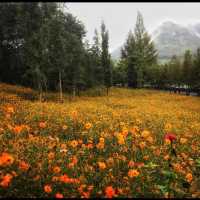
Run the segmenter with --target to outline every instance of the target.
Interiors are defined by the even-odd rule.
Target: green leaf
[[[166,171],[166,170],[162,172],[164,176],[165,176],[170,179],[174,179],[178,177],[177,176],[174,172],[168,171]]]
[[[197,166],[200,167],[200,158],[196,160]]]
[[[167,191],[168,193],[168,186],[158,185],[157,186],[161,191],[164,195]]]
[[[148,164],[143,167],[150,168],[154,168],[160,166],[154,163],[150,162]]]

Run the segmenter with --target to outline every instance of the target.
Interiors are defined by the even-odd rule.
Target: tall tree
[[[109,50],[108,41],[109,39],[108,34],[108,30],[107,32],[106,27],[103,21],[101,24],[101,31],[102,45],[101,60],[101,64],[103,68],[104,76],[103,75],[104,81],[104,85],[106,86],[107,90],[107,96],[108,94],[109,89],[112,85],[112,73],[110,57]]]
[[[145,80],[145,76],[147,76],[146,72],[146,68],[151,65],[156,64],[157,58],[157,52],[154,47],[154,45],[144,26],[142,14],[139,12],[138,11],[136,23],[134,31],[135,44],[136,48],[136,60],[137,70],[137,85],[138,87],[142,87],[144,84]]]
[[[198,89],[199,96],[200,94],[200,48],[198,48],[196,54],[194,56],[194,63],[193,68],[191,73],[192,79],[192,86],[194,89]]]
[[[186,86],[190,88],[191,86],[191,81],[192,83],[191,77],[191,73],[193,64],[191,51],[190,50],[186,50],[184,55],[183,68],[183,82]]]
[[[103,68],[101,64],[101,47],[99,35],[97,29],[95,29],[93,40],[94,42],[91,48],[92,58],[92,66],[93,66],[95,83],[93,84],[98,85],[103,85],[104,81],[103,78],[104,80],[104,73],[103,75],[104,71]]]
[[[136,52],[135,40],[132,32],[130,31],[128,35],[128,37],[126,42],[124,46],[121,50],[121,58],[122,60],[126,60],[127,68],[127,75],[128,87],[137,87],[137,74],[136,61],[136,57],[135,50]]]

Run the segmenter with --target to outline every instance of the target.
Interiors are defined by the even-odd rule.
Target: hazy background
[[[200,22],[200,3],[65,3],[69,11],[80,19],[85,25],[87,32],[87,36],[85,37],[89,40],[90,44],[94,35],[94,29],[97,28],[100,32],[100,26],[101,20],[104,20],[109,32],[110,39],[109,40],[110,47],[110,51],[112,51],[123,44],[127,36],[129,30],[134,28],[136,20],[137,12],[138,11],[142,12],[144,18],[144,22],[145,26],[149,32],[153,31],[158,25],[164,21],[169,20],[173,21],[177,23],[185,25]]]

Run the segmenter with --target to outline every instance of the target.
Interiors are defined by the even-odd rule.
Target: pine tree
[[[142,87],[144,85],[145,79],[147,75],[146,72],[146,68],[151,65],[156,64],[157,58],[157,53],[154,47],[154,45],[150,37],[146,31],[144,26],[142,14],[139,12],[138,11],[137,18],[135,27],[134,31],[135,45],[136,52],[135,50],[136,57],[137,75],[137,85],[138,87]]]
[[[191,75],[192,79],[192,86],[193,88],[198,90],[198,95],[200,95],[200,48],[198,48],[196,53],[194,57],[194,64]]]
[[[191,73],[193,64],[191,51],[190,50],[186,50],[184,55],[183,68],[183,82],[186,86],[190,88],[191,86],[192,81],[191,78]]]
[[[106,29],[104,22],[102,22],[101,27],[102,46],[101,59],[101,64],[103,68],[103,76],[104,84],[107,89],[107,96],[108,94],[109,89],[112,85],[112,72],[111,65],[110,56],[108,48],[109,48],[108,43],[109,38],[108,37],[108,31]]]
[[[99,85],[99,86],[103,84],[103,68],[101,64],[101,51],[100,40],[99,35],[97,29],[95,29],[93,40],[94,42],[91,48],[92,63],[93,69],[94,74],[93,74],[95,85]]]
[[[130,31],[128,35],[128,37],[126,42],[124,46],[121,51],[121,58],[122,60],[125,59],[127,64],[127,75],[128,87],[132,87],[136,88],[137,86],[137,76],[136,61],[136,57],[135,53],[136,49],[134,36],[133,35],[131,31]]]

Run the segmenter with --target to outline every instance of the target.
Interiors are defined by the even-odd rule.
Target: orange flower
[[[138,170],[136,170],[132,169],[128,171],[128,175],[130,178],[137,177],[140,173],[139,174]]]
[[[76,165],[78,161],[77,157],[75,156],[74,155],[71,161],[72,162],[68,164],[69,169],[70,168],[74,167],[74,165]]]
[[[46,122],[40,122],[39,125],[40,128],[45,128],[46,126]]]
[[[22,131],[23,127],[21,126],[15,126],[13,129],[14,133],[18,134]]]
[[[48,184],[44,186],[44,191],[47,193],[51,193],[52,191],[51,185]]]
[[[14,159],[10,154],[6,153],[2,153],[2,155],[0,157],[0,166],[4,166],[11,165],[14,161]]]
[[[88,122],[88,123],[85,124],[85,129],[87,129],[87,130],[91,128],[92,126],[92,124]]]
[[[107,198],[111,198],[115,196],[115,191],[112,186],[107,186],[105,190],[105,195],[106,193],[105,197]]]
[[[125,126],[122,131],[122,134],[125,138],[128,134],[128,130]]]
[[[102,137],[99,138],[99,143],[104,143],[105,141],[106,140]]]
[[[55,173],[59,173],[61,170],[62,169],[58,166],[55,166],[53,169],[54,174]]]
[[[135,162],[133,161],[129,161],[128,166],[131,167],[135,166]]]
[[[10,106],[8,107],[7,108],[7,112],[10,113],[14,113],[14,108]]]
[[[170,158],[170,156],[168,154],[164,156],[164,160],[169,160]]]
[[[89,191],[93,190],[94,186],[93,185],[89,185],[88,187],[88,191]]]
[[[55,157],[55,153],[54,152],[50,152],[48,155],[48,159],[51,160]]]
[[[186,178],[187,182],[191,182],[193,179],[193,175],[190,173],[189,172],[186,176]]]
[[[106,164],[103,162],[98,162],[98,165],[101,170],[105,169],[106,168]]]
[[[22,160],[19,164],[19,169],[23,171],[27,171],[29,169],[30,165],[27,163],[23,161]]]
[[[138,126],[134,126],[130,131],[132,134],[136,134],[139,130],[139,127]]]
[[[59,193],[56,193],[55,198],[64,198],[63,194]]]
[[[104,147],[104,143],[99,142],[96,146],[98,149],[103,149]]]
[[[150,158],[148,157],[150,156],[147,155],[143,156],[144,161],[145,160],[148,160]]]
[[[70,144],[73,148],[77,147],[78,146],[78,142],[76,140],[72,140]]]
[[[73,178],[69,178],[68,175],[64,174],[65,175],[60,176],[59,180],[64,183],[78,183],[81,182],[77,179]]]
[[[71,115],[72,115],[73,120],[76,120],[78,116],[78,112],[77,111],[73,111]]]
[[[3,179],[0,183],[1,186],[4,187],[8,187],[13,177],[11,174],[6,174],[3,178]]]
[[[63,125],[62,129],[65,130],[69,127],[67,125]]]
[[[89,198],[90,197],[90,193],[88,192],[83,192],[82,194],[82,198]]]

